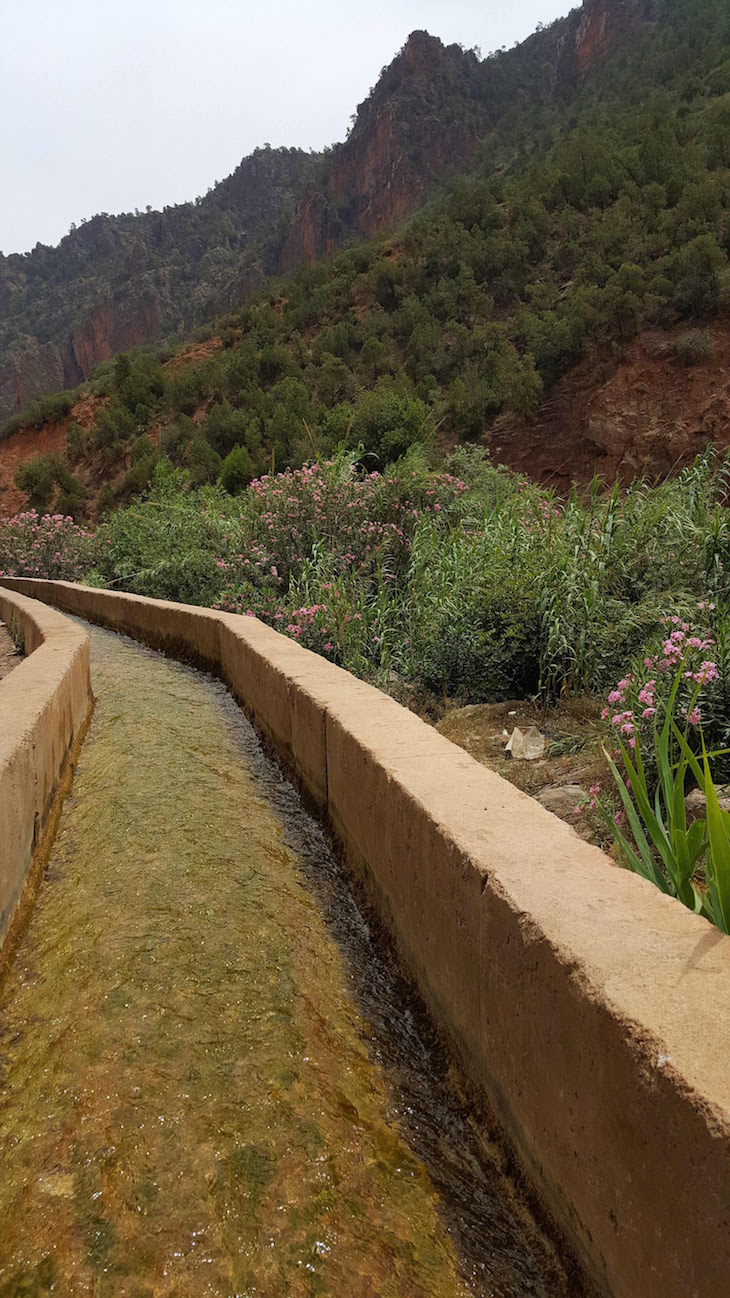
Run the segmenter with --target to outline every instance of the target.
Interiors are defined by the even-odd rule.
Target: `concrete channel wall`
[[[617,1298],[727,1298],[730,1293],[730,940],[635,876],[621,871],[540,806],[488,770],[386,696],[253,619],[57,583],[14,580],[13,587],[177,656],[199,662],[220,674],[332,825],[354,868],[362,873],[431,1012],[499,1119],[521,1164],[602,1292]]]
[[[15,624],[23,636],[26,656],[0,683],[0,948],[17,908],[69,753],[82,728],[91,705],[88,640],[85,632],[45,605],[0,587],[0,620]]]

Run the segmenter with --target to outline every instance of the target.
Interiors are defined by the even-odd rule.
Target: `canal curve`
[[[448,1067],[394,962],[295,792],[264,754],[249,724],[219,682],[116,635],[90,627],[95,713],[31,918],[0,986],[0,1298],[50,1294],[140,1298],[250,1298],[467,1298],[579,1298],[583,1291],[567,1273],[451,1088]]]

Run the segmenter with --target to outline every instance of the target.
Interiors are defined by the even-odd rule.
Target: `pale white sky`
[[[365,0],[113,0],[0,0],[0,250],[6,253],[29,250],[38,241],[55,245],[73,222],[101,211],[117,212],[190,200],[233,171],[241,159],[261,143],[319,149],[344,138],[353,112],[413,29],[425,29],[446,41],[481,47],[483,54],[527,37],[539,22],[549,22],[575,8],[577,0]]]

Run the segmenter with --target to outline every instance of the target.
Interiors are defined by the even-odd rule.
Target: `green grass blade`
[[[708,887],[715,912],[715,921],[725,933],[730,933],[730,814],[721,810],[718,802],[706,752],[704,752],[705,790],[707,805],[707,828],[709,844],[709,854],[707,874]]]
[[[627,791],[623,780],[611,757],[606,753],[606,757],[609,763],[643,866],[638,872],[648,879],[664,892],[668,892],[667,883],[653,856],[635,806]],[[627,759],[635,778],[637,774]]]

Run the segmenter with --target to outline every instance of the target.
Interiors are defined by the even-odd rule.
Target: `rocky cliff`
[[[582,7],[510,51],[484,60],[456,45],[447,47],[426,32],[415,32],[382,76],[368,99],[358,107],[354,125],[347,141],[336,149],[322,190],[308,189],[299,204],[283,246],[280,268],[287,271],[303,261],[313,261],[332,247],[343,229],[368,237],[407,216],[417,206],[445,166],[461,171],[470,165],[479,141],[522,96],[552,95],[579,85],[619,43],[657,17],[657,0],[584,0]]]
[[[581,9],[574,17],[576,29],[567,53],[569,73],[584,77],[610,50],[615,44],[642,24],[656,20],[658,16],[658,0],[585,0]]]
[[[276,252],[269,251],[280,221],[286,225],[302,187],[314,170],[316,159],[301,150],[257,150],[228,178],[202,199],[154,212],[110,216],[102,213],[70,232],[55,249],[38,245],[30,254],[0,257],[0,418],[6,417],[30,398],[85,380],[97,363],[130,347],[186,331],[234,305],[260,286],[265,270],[276,270]]]
[[[620,41],[656,17],[656,0],[584,0],[582,7],[512,50],[483,60],[458,46],[446,46],[425,32],[414,32],[358,111],[349,138],[325,157],[287,149],[259,149],[202,199],[156,212],[96,217],[70,232],[55,249],[38,245],[30,254],[0,257],[0,420],[15,411],[28,399],[87,378],[97,363],[131,346],[186,332],[215,315],[240,305],[272,273],[285,273],[326,253],[353,232],[367,237],[407,216],[423,200],[445,166],[461,171],[470,165],[480,140],[487,138],[502,116],[523,101],[533,103],[572,91]]]
[[[484,116],[480,108],[481,65],[475,54],[455,46],[446,47],[425,32],[415,32],[382,77],[371,97],[358,108],[355,124],[347,142],[337,152],[329,180],[329,193],[336,204],[345,204],[349,226],[366,237],[409,214],[447,160],[457,170],[471,162]]]

